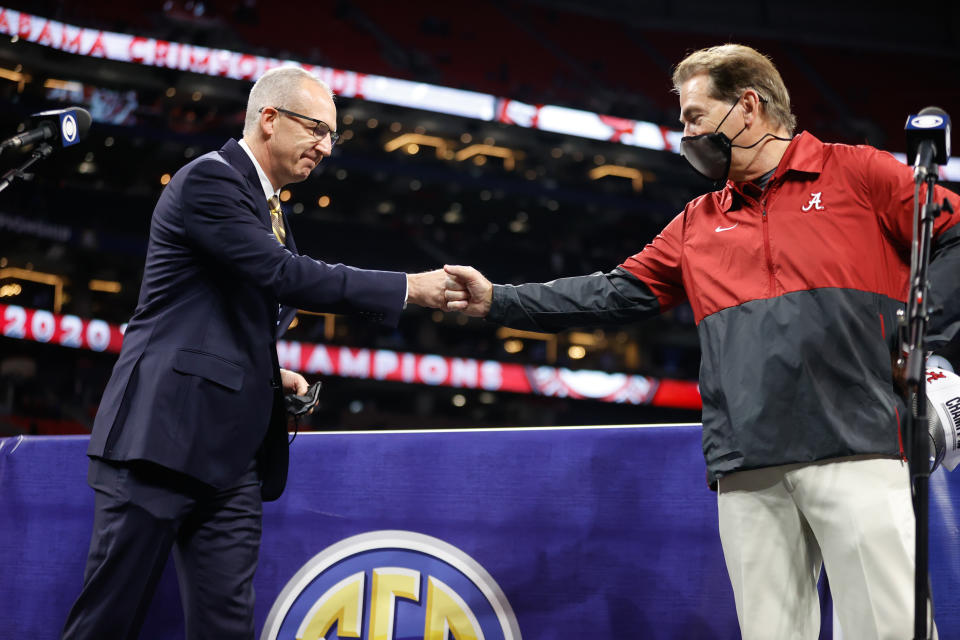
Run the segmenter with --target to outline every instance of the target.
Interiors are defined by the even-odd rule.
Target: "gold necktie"
[[[267,202],[270,210],[270,214],[273,232],[280,245],[285,243],[285,232],[283,220],[283,215],[279,199],[276,195],[269,197]]]

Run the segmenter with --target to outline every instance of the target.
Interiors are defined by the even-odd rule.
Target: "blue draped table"
[[[255,580],[258,635],[268,621],[275,630],[263,636],[290,638],[308,608],[332,587],[335,578],[355,570],[369,609],[372,564],[404,567],[421,578],[417,595],[395,599],[395,639],[423,638],[426,590],[438,580],[455,594],[447,605],[471,609],[487,640],[507,638],[518,629],[524,639],[591,638],[739,638],[735,610],[717,533],[716,496],[706,488],[699,426],[683,426],[299,434],[292,446],[289,484],[282,499],[265,505],[260,565]],[[0,441],[0,638],[55,638],[80,587],[93,514],[93,493],[86,484],[86,437],[20,437]],[[960,582],[960,475],[938,470],[931,479],[931,578],[941,638],[960,637],[960,605],[954,595]],[[315,556],[355,535],[395,530],[451,547],[467,561],[452,564],[431,551],[369,551],[350,557],[296,588],[283,589]],[[182,637],[182,614],[171,560],[152,606],[142,638]],[[483,598],[480,573],[505,602],[515,624],[512,633]],[[830,636],[829,607],[824,615],[825,638]]]

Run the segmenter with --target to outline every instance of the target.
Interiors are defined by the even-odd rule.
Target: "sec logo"
[[[323,550],[304,565],[287,584],[271,607],[260,640],[333,640],[346,638],[368,640],[522,640],[516,617],[502,590],[482,566],[461,550],[437,538],[408,531],[387,530],[365,533],[347,538]]]

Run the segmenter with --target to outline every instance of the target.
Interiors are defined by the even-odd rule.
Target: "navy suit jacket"
[[[231,139],[218,151],[205,154],[180,169],[165,188],[153,213],[144,275],[137,308],[126,329],[122,349],[104,393],[93,428],[88,455],[115,461],[146,460],[187,475],[218,488],[230,486],[257,456],[264,499],[278,498],[286,477],[287,454],[285,414],[278,407],[279,371],[275,344],[296,308],[321,312],[360,313],[389,325],[396,325],[404,303],[406,281],[404,273],[363,270],[339,264],[328,264],[297,253],[288,224],[285,247],[273,236],[268,208],[255,166],[237,142]]]

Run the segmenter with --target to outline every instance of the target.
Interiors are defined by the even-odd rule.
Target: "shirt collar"
[[[794,137],[780,162],[774,178],[792,170],[807,173],[818,174],[822,172],[824,161],[824,143],[808,132],[804,131]]]
[[[804,131],[793,138],[780,161],[770,182],[778,181],[781,177],[789,171],[793,171],[818,175],[822,172],[824,161],[824,143],[808,132]],[[756,187],[749,183],[738,184],[731,180],[727,180],[726,188],[720,192],[719,205],[723,211],[729,210],[733,203],[735,193],[741,196],[749,195],[753,199],[757,199]]]
[[[254,155],[252,151],[247,144],[242,138],[239,143],[239,145],[247,154],[255,167],[266,199],[279,195],[279,189],[274,190],[272,184]]]

